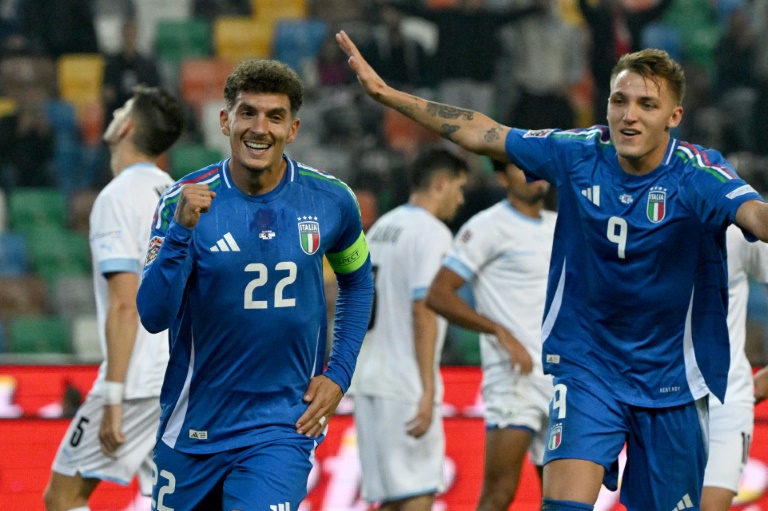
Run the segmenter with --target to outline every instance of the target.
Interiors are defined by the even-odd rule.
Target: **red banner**
[[[0,417],[17,417],[0,419],[0,503],[3,510],[43,510],[42,493],[50,474],[50,464],[68,424],[66,419],[44,419],[61,411],[65,388],[75,389],[84,395],[89,390],[96,373],[96,366],[8,366],[0,368]],[[484,442],[484,424],[479,416],[482,404],[479,398],[480,372],[478,368],[442,368],[445,387],[444,424],[447,443],[446,472],[449,489],[436,500],[434,511],[474,511],[481,486]],[[330,421],[328,435],[317,451],[316,463],[309,478],[309,493],[300,511],[366,511],[367,505],[359,499],[360,470],[354,427],[348,402],[344,402],[337,415]],[[738,502],[733,508],[744,511],[768,511],[768,405],[757,407],[754,440],[750,459],[742,481]],[[135,480],[130,486],[124,487],[110,483],[101,483],[90,503],[92,511],[147,511],[149,500],[140,496]],[[518,493],[512,508],[518,511],[538,511],[540,504],[539,482],[532,465],[526,464]],[[596,511],[617,511],[623,509],[618,503],[618,494],[604,491],[595,507]]]

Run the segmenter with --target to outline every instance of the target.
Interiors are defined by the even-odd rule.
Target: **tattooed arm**
[[[355,45],[344,31],[336,33],[336,39],[340,47],[349,58],[349,65],[356,74],[364,90],[375,100],[398,111],[430,130],[472,152],[489,156],[494,159],[504,162],[508,161],[505,149],[506,135],[510,128],[502,125],[485,115],[480,113],[426,100],[389,87],[363,58]]]

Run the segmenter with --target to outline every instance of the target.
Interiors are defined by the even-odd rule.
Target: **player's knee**
[[[87,505],[83,506],[80,502],[73,502],[72,499],[65,495],[50,484],[45,489],[43,495],[43,499],[46,511],[91,511]]]
[[[593,505],[571,501],[567,501],[544,498],[542,504],[542,511],[593,511],[594,507]]]

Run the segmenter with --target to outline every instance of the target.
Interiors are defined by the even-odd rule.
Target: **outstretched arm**
[[[505,149],[506,135],[510,128],[502,125],[482,113],[433,102],[411,95],[388,86],[362,56],[356,46],[345,32],[341,31],[336,36],[338,44],[349,58],[348,62],[366,93],[382,104],[396,110],[430,130],[472,152],[490,157],[500,161],[509,161]]]
[[[739,206],[735,219],[735,223],[740,227],[752,233],[755,237],[764,242],[768,242],[768,203],[757,200],[750,200]]]

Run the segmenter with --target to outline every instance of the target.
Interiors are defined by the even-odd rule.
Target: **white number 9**
[[[625,219],[613,216],[609,218],[607,232],[607,239],[612,242],[618,244],[618,257],[621,259],[625,259],[625,252],[627,237],[627,223]]]

